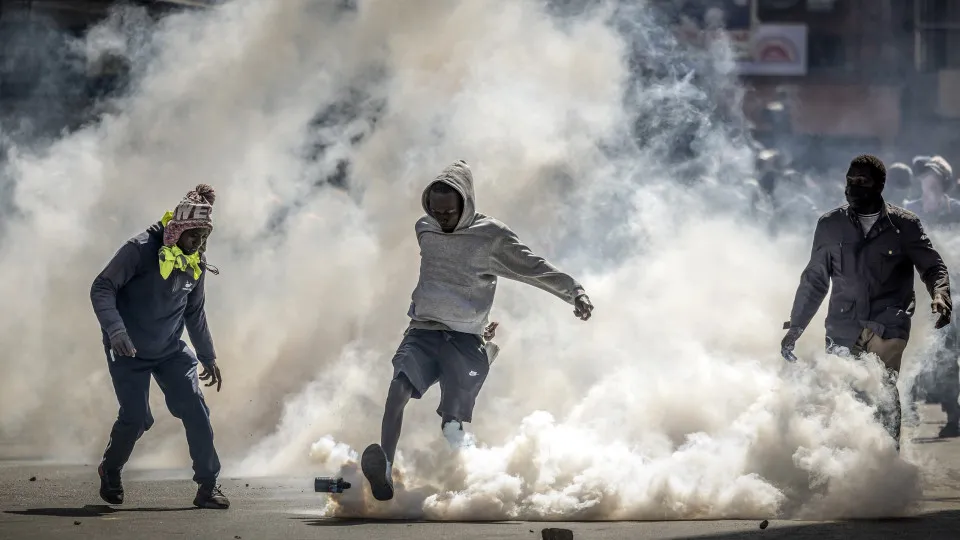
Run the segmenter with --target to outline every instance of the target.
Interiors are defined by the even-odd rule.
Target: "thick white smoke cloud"
[[[207,309],[226,382],[222,393],[206,392],[227,474],[258,475],[346,473],[359,488],[355,452],[379,437],[380,414],[419,261],[413,230],[422,189],[445,164],[462,157],[474,167],[480,210],[505,220],[536,250],[582,280],[598,308],[585,325],[563,303],[539,291],[503,282],[495,310],[502,350],[479,400],[473,426],[479,445],[456,453],[446,448],[434,410],[438,390],[408,407],[396,470],[404,488],[392,504],[375,503],[357,487],[327,507],[326,514],[455,519],[659,519],[782,516],[811,518],[903,514],[919,499],[920,470],[897,456],[886,436],[849,389],[852,383],[878,394],[879,368],[823,357],[819,319],[800,343],[801,363],[785,366],[777,354],[781,332],[809,246],[808,230],[774,239],[737,212],[743,200],[732,186],[751,170],[752,154],[719,120],[712,103],[738,95],[724,50],[712,51],[709,64],[671,43],[643,3],[599,4],[574,16],[550,14],[534,1],[366,0],[354,12],[311,0],[235,0],[209,14],[185,14],[167,20],[147,39],[135,16],[116,18],[90,38],[87,49],[121,51],[132,59],[138,82],[102,122],[71,134],[40,150],[14,147],[4,179],[14,183],[17,216],[8,217],[0,245],[0,292],[11,312],[0,334],[4,351],[0,384],[0,435],[25,451],[50,458],[93,460],[103,448],[116,407],[88,297],[91,280],[123,241],[152,223],[200,181],[217,188],[217,227],[208,255],[223,273],[209,280]],[[153,387],[158,423],[141,441],[131,466],[188,466],[182,431]],[[340,157],[351,161],[350,191],[312,185],[334,171]],[[636,83],[629,77],[629,47],[640,46],[650,74]],[[693,125],[696,159],[673,150]],[[307,128],[311,117],[339,103],[320,128]],[[628,139],[637,116],[644,120],[637,148]],[[327,147],[320,160],[308,159],[310,145]],[[692,81],[689,64],[706,74]]]

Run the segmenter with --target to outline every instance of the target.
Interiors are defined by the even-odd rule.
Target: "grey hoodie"
[[[504,223],[476,212],[472,172],[462,159],[449,166],[424,189],[422,196],[422,205],[427,214],[418,220],[415,228],[421,252],[420,277],[408,313],[413,328],[442,329],[481,335],[486,325],[495,295],[498,277],[508,278],[540,288],[571,304],[584,290],[575,279],[559,270],[542,258],[532,253]],[[436,220],[430,216],[427,204],[429,188],[434,182],[442,182],[456,189],[464,199],[463,213],[453,233],[444,233]]]

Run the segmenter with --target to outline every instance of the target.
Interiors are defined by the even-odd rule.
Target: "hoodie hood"
[[[430,214],[428,207],[428,193],[432,185],[437,182],[442,182],[452,187],[460,194],[464,201],[463,212],[454,231],[458,231],[472,225],[476,218],[475,198],[472,173],[466,162],[462,160],[458,160],[446,168],[432,181],[427,185],[422,194],[421,200],[423,209],[431,221],[435,222]]]

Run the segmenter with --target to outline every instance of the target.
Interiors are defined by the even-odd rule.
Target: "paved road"
[[[229,511],[202,511],[191,508],[194,485],[188,481],[155,480],[151,471],[130,471],[125,475],[128,504],[114,509],[104,506],[98,498],[94,465],[58,466],[20,460],[0,462],[0,539],[118,538],[144,540],[173,537],[215,539],[328,539],[349,540],[390,539],[540,539],[540,530],[547,526],[572,529],[575,538],[589,539],[700,538],[705,540],[750,539],[803,539],[958,538],[960,531],[960,474],[941,475],[927,484],[923,515],[908,519],[818,523],[775,521],[762,531],[757,521],[623,522],[548,524],[536,523],[429,523],[328,520],[317,517],[321,497],[312,492],[311,479],[225,479],[223,484],[234,505]],[[960,473],[960,440],[939,441],[932,438],[942,417],[936,409],[927,408],[922,412],[925,420],[915,435],[922,454]]]

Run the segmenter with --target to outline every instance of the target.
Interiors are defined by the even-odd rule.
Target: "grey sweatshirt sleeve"
[[[504,228],[503,233],[495,240],[492,252],[492,260],[491,271],[494,275],[528,284],[548,292],[569,303],[573,304],[576,297],[584,293],[583,287],[572,277],[562,272],[540,256],[535,255],[526,245],[521,242],[517,235],[508,229]]]
[[[203,271],[195,288],[189,293],[187,305],[184,314],[186,329],[197,354],[198,360],[205,365],[212,363],[217,359],[212,338],[207,322],[205,311],[205,284],[207,271]]]
[[[92,285],[90,294],[93,307],[103,332],[111,338],[127,330],[117,308],[116,300],[118,291],[134,277],[139,269],[141,258],[140,250],[137,244],[129,242],[124,244],[94,281]]]

